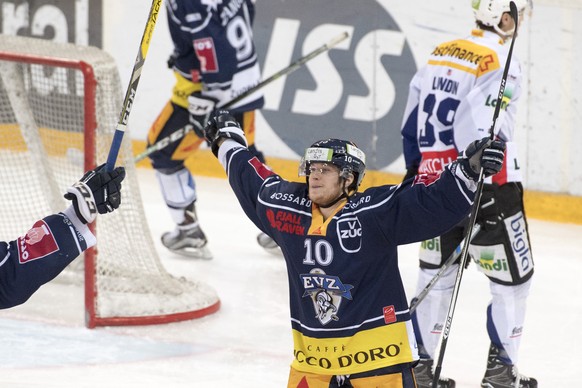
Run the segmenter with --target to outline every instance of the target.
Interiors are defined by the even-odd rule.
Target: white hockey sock
[[[518,355],[526,309],[526,302],[531,282],[531,277],[528,281],[520,285],[512,286],[501,285],[490,281],[490,288],[492,296],[490,307],[491,314],[488,318],[487,326],[491,331],[491,324],[513,365],[517,365]],[[496,339],[491,338],[493,342]]]
[[[159,182],[163,197],[169,209],[172,218],[176,224],[182,224],[185,220],[185,214],[184,210],[193,202],[196,200],[196,187],[193,177],[187,169],[182,169],[171,174],[164,174],[157,171],[155,172]]]
[[[434,359],[436,350],[439,343],[444,321],[448,308],[456,276],[458,265],[451,265],[439,280],[434,286],[423,301],[418,306],[415,312],[418,325],[420,332],[420,336],[425,349],[431,359]],[[421,292],[438,271],[438,269],[421,269],[419,271],[417,286],[417,295]]]

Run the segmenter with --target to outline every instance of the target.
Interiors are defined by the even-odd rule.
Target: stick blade
[[[518,11],[517,7],[514,1],[510,1],[510,5],[509,3],[510,9],[510,13],[512,18],[513,18],[515,25],[514,34],[514,38],[517,33],[518,25],[519,20],[517,19],[519,18]]]

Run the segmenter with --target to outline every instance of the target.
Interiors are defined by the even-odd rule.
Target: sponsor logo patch
[[[457,159],[458,154],[455,149],[450,149],[446,151],[430,152],[423,152],[421,161],[418,169],[419,173],[432,175],[440,173],[444,169],[446,165],[452,162]],[[430,183],[434,182],[435,178]]]
[[[493,70],[499,68],[498,64],[492,55],[488,55],[484,57],[480,64],[479,69],[480,72],[484,73],[490,70]]]
[[[350,253],[354,253],[360,251],[362,244],[362,225],[357,217],[353,217],[351,218],[341,218],[337,223],[337,228],[338,238],[342,249],[346,252]]]
[[[267,220],[268,219],[271,226],[281,232],[290,234],[301,235],[305,235],[305,227],[301,223],[302,217],[297,214],[281,210],[277,211],[273,211],[271,208],[266,211]]]
[[[432,330],[431,331],[432,334],[440,334],[442,332],[444,325],[440,323],[435,323]]]
[[[200,68],[202,73],[217,73],[219,70],[215,47],[212,37],[208,37],[194,40],[193,44],[196,55],[200,62]]]
[[[522,335],[523,327],[521,326],[517,327],[515,327],[513,328],[511,333],[510,338],[516,338],[521,336]]]
[[[509,268],[507,255],[503,244],[495,244],[497,245],[483,246],[471,245],[469,249],[469,253],[479,267],[479,270],[487,275],[487,276],[498,279],[505,282],[509,282],[513,279]]]
[[[391,305],[383,308],[383,310],[384,320],[386,324],[389,324],[397,321],[395,309],[393,305]]]
[[[507,231],[520,276],[523,277],[533,269],[533,265],[526,227],[526,223],[522,211],[504,220]]]

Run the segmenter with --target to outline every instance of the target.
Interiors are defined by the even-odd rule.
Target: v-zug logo
[[[392,163],[401,153],[400,127],[408,93],[408,84],[417,68],[409,45],[404,34],[388,11],[375,0],[295,0],[283,2],[265,2],[257,7],[257,18],[254,25],[256,46],[261,60],[263,80],[347,31],[350,36],[337,45],[307,62],[303,67],[265,88],[265,105],[261,112],[271,127],[284,142],[299,155],[313,141],[329,137],[348,137],[366,152],[368,168],[379,169]]]
[[[357,217],[352,217],[348,218],[343,218],[337,221],[337,229],[339,240],[341,247],[345,252],[352,253],[358,252],[361,248],[362,242],[362,227],[360,222]]]

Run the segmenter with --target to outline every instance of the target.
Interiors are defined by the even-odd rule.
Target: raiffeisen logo
[[[392,163],[402,152],[400,129],[408,92],[408,85],[416,70],[416,65],[406,38],[395,20],[377,1],[367,0],[296,0],[280,2],[265,2],[258,5],[254,36],[264,78],[268,77],[345,32],[350,36],[328,51],[307,62],[303,67],[265,88],[265,105],[261,112],[270,126],[285,143],[299,155],[313,141],[329,137],[349,137],[366,153],[368,169],[380,169]]]

